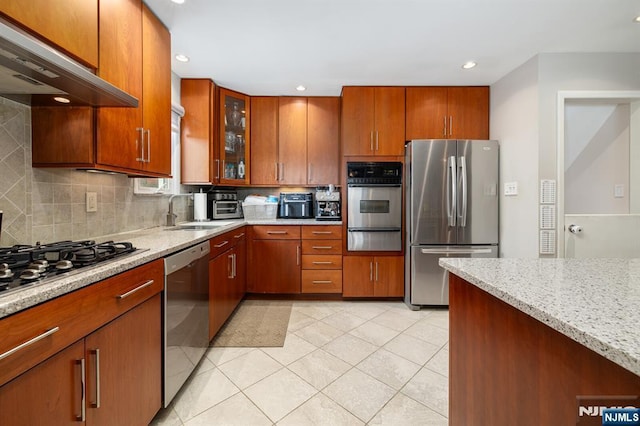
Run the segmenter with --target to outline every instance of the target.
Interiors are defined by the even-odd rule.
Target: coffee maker
[[[316,220],[337,221],[341,221],[341,209],[340,192],[332,185],[327,186],[317,186],[315,195],[316,207]]]

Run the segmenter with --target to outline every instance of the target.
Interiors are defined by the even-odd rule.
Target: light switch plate
[[[86,195],[86,212],[97,212],[97,193],[95,192],[87,192]]]
[[[615,184],[614,187],[614,197],[617,198],[623,198],[624,196],[624,184]]]
[[[504,184],[504,195],[507,196],[513,196],[518,195],[518,183],[516,182],[508,182]]]

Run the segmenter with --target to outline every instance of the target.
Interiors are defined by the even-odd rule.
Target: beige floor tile
[[[448,418],[448,379],[445,377],[426,368],[422,368],[407,384],[400,392],[432,409],[442,415]]]
[[[378,346],[372,344],[350,334],[344,334],[325,345],[322,349],[342,360],[352,365],[356,365],[376,350],[378,349]]]
[[[370,425],[385,426],[397,426],[401,425],[414,426],[448,426],[448,419],[399,392],[368,424]]]
[[[185,422],[222,401],[239,392],[238,388],[217,369],[213,369],[196,376],[192,376],[176,396],[173,402],[175,411],[181,420]]]
[[[397,355],[384,349],[379,349],[355,367],[397,390],[401,389],[416,373],[420,370],[421,366]]]
[[[292,308],[292,313],[299,312],[304,314],[317,320],[320,320],[340,310],[339,302],[296,302]]]
[[[289,369],[312,385],[318,390],[321,390],[347,371],[353,366],[320,349],[312,353],[307,355],[288,366]]]
[[[370,302],[363,301],[359,302],[352,302],[351,306],[349,306],[349,313],[360,317],[367,320],[373,319],[377,316],[382,314],[388,310],[390,306],[374,302]]]
[[[272,425],[272,421],[263,413],[242,393],[239,393],[212,408],[202,413],[185,423],[185,426],[245,426],[249,425],[253,426]]]
[[[288,328],[288,332],[293,332],[305,327],[316,322],[317,320],[303,313],[303,311],[292,310],[289,321]]]
[[[236,358],[218,367],[233,383],[241,389],[244,389],[284,367],[283,366],[263,352],[259,350],[255,350]]]
[[[225,363],[248,353],[252,351],[256,350],[256,348],[248,347],[210,347],[207,352],[206,356],[215,366],[219,366]]]
[[[277,424],[280,426],[357,426],[364,425],[363,422],[326,396],[320,393],[316,395],[288,415]]]
[[[273,421],[276,422],[301,405],[317,393],[318,391],[299,377],[287,369],[283,369],[247,388],[244,392],[247,397],[263,412]]]
[[[424,321],[442,328],[448,330],[449,326],[449,314],[448,310],[431,310],[428,315],[424,317]]]
[[[372,319],[371,322],[382,325],[397,331],[403,331],[414,324],[422,318],[420,315],[408,310],[406,311],[401,311],[396,309],[392,309]]]
[[[319,321],[299,330],[294,333],[299,337],[318,347],[322,346],[333,340],[343,334],[344,332],[329,325]]]
[[[287,333],[283,347],[278,347],[260,348],[263,352],[275,359],[280,363],[285,366],[301,358],[317,349],[317,347],[292,333]]]
[[[324,389],[323,393],[363,421],[367,423],[396,393],[394,389],[357,369],[352,369]]]
[[[321,321],[345,332],[347,332],[363,324],[366,320],[360,317],[356,316],[344,311],[340,311],[326,317]]]
[[[406,359],[418,364],[423,365],[430,359],[440,350],[440,346],[426,342],[423,340],[408,335],[403,333],[399,335],[384,345],[384,348]]]
[[[351,332],[348,333],[377,346],[382,346],[399,334],[399,332],[385,326],[377,324],[371,321],[369,321],[350,331]]]
[[[419,321],[407,329],[404,334],[415,337],[438,346],[441,347],[448,342],[449,336],[448,330],[432,324],[428,322],[428,317],[426,317]]]
[[[446,377],[450,376],[449,375],[449,351],[443,348],[426,363],[425,367],[429,369]]]

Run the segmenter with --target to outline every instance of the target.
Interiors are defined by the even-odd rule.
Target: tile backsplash
[[[29,107],[0,97],[0,209],[3,213],[0,247],[16,244],[29,244],[62,240],[96,238],[110,234],[147,228],[164,224],[168,206],[168,196],[147,196],[134,194],[134,181],[125,175],[93,173],[68,169],[44,169],[31,167],[31,124]],[[189,213],[185,196],[174,199],[174,212],[179,215],[178,220],[187,220]],[[96,212],[86,212],[86,192],[97,192],[98,208]]]

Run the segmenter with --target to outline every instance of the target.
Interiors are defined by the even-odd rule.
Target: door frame
[[[557,131],[556,142],[557,150],[556,154],[557,162],[557,187],[556,191],[557,233],[557,258],[564,258],[565,253],[564,186],[564,163],[565,141],[565,105],[567,101],[578,100],[610,101],[616,103],[640,103],[640,91],[632,90],[626,90],[624,91],[558,91],[557,100]],[[631,131],[633,137],[633,123]]]

